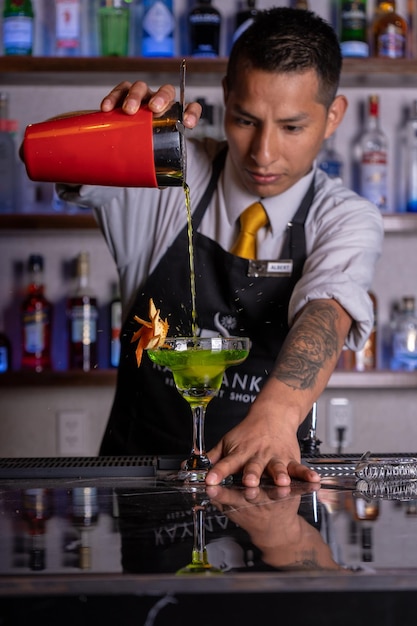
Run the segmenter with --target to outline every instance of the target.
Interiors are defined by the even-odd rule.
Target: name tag
[[[265,261],[255,260],[249,260],[248,273],[247,272],[248,277],[288,277],[292,275],[293,269],[293,261],[291,260]]]

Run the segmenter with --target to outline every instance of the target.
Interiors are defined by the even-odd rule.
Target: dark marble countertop
[[[244,489],[237,479],[232,485],[212,488],[184,486],[168,480],[166,471],[157,471],[154,475],[78,476],[15,478],[0,475],[0,600],[26,598],[102,597],[141,596],[160,598],[183,594],[199,596],[203,594],[246,596],[252,594],[316,594],[417,592],[417,498],[414,480],[384,482],[384,487],[359,480],[345,465],[329,472],[326,462],[321,485],[314,486],[294,481],[290,488],[277,488],[267,482],[257,489]]]

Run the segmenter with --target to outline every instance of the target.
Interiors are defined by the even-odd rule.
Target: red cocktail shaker
[[[119,107],[110,112],[97,111],[65,116],[39,123],[31,124],[26,128],[23,144],[23,157],[29,178],[36,181],[128,187],[154,187],[181,186],[185,181],[186,157],[181,104],[177,102],[162,116],[155,117],[147,106],[142,106],[135,115],[127,115]]]

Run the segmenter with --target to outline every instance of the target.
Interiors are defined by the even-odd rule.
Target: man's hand
[[[208,486],[206,491],[211,503],[237,525],[247,531],[253,544],[262,552],[262,561],[274,567],[297,570],[342,569],[334,559],[330,549],[321,536],[319,531],[310,524],[298,512],[303,495],[307,503],[308,495],[319,490],[319,485],[294,483],[291,487],[277,487],[242,489]]]
[[[207,485],[214,485],[219,484],[229,475],[242,472],[242,484],[247,487],[258,487],[263,474],[269,475],[276,486],[285,487],[291,484],[291,478],[312,482],[320,482],[320,477],[318,473],[301,464],[300,446],[296,436],[298,425],[295,423],[291,424],[289,419],[278,421],[275,410],[270,418],[254,405],[246,418],[232,430],[228,432],[214,448],[207,453],[214,466],[209,472],[206,478]]]
[[[136,113],[142,104],[147,104],[149,108],[155,115],[162,114],[170,108],[176,97],[176,91],[174,86],[169,84],[161,86],[157,91],[152,91],[144,81],[137,81],[133,83],[127,81],[123,81],[116,86],[112,90],[101,102],[101,110],[105,112],[113,110],[116,106],[121,106],[125,113],[132,115]],[[183,122],[184,126],[191,129],[196,126],[201,116],[202,108],[200,104],[195,101],[186,105],[184,113]]]
[[[297,317],[282,347],[270,376],[245,417],[237,426],[227,433],[208,455],[214,466],[206,478],[206,484],[212,485],[221,483],[228,475],[243,472],[242,481],[246,487],[257,487],[264,473],[271,477],[275,485],[285,487],[294,478],[310,482],[320,482],[318,473],[302,465],[300,448],[297,438],[297,430],[313,404],[322,392],[335,366],[352,321],[347,312],[335,301],[331,300],[313,300],[306,304]]]

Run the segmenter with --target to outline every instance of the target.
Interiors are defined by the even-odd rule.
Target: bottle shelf
[[[27,371],[13,371],[0,375],[0,389],[38,386],[47,387],[114,387],[116,383],[117,369],[97,369],[89,372],[73,371],[44,371],[39,373]],[[328,389],[417,389],[417,372],[395,372],[387,370],[377,370],[371,372],[335,371],[331,377],[327,386]]]
[[[361,372],[353,371],[335,371],[331,377],[327,386],[328,389],[383,389],[387,390],[392,389],[417,389],[417,371],[413,372],[402,372],[387,370],[376,370],[374,371]]]
[[[68,214],[45,213],[39,214],[21,214],[17,213],[0,215],[0,231],[15,230],[55,230],[78,229],[84,230],[97,229],[98,226],[93,214],[87,210],[86,213]]]
[[[67,58],[24,56],[14,56],[0,56],[0,72],[3,76],[3,83],[47,85],[74,84],[74,73],[77,79],[75,83],[89,85],[111,84],[116,80],[115,76],[119,74],[121,78],[134,80],[139,78],[148,81],[152,84],[164,82],[165,77],[172,82],[178,82],[182,57],[166,58],[122,57],[89,57]],[[383,59],[370,57],[363,59],[346,58],[343,62],[341,86],[368,87],[372,86],[389,87],[412,87],[417,85],[417,59]],[[204,85],[220,85],[220,80],[226,71],[227,57],[212,59],[185,57],[187,69],[186,84],[191,85],[201,85],[203,79]]]
[[[93,214],[89,210],[85,213],[69,214],[41,213],[43,214],[21,214],[17,213],[0,215],[0,232],[10,230],[14,231],[19,230],[23,231],[30,230],[35,230],[39,231],[48,230],[66,230],[70,229],[79,230],[93,230],[98,229],[98,225]],[[386,233],[417,234],[417,213],[393,213],[383,215],[384,228]]]
[[[117,373],[116,369],[97,369],[89,372],[77,371],[45,371],[41,372],[23,371],[14,371],[5,373],[0,375],[0,388],[8,388],[40,386],[45,387],[92,387],[97,386],[102,387],[115,386]]]

